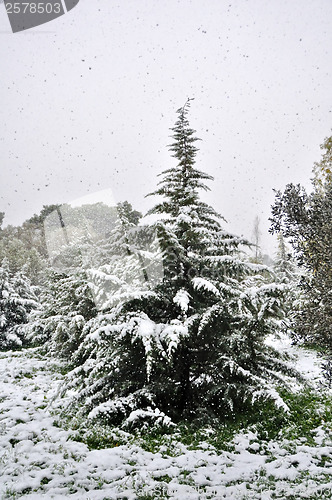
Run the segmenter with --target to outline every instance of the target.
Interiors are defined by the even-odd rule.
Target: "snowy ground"
[[[102,450],[89,451],[88,447],[71,439],[70,432],[54,426],[57,400],[52,401],[62,379],[49,362],[41,357],[35,348],[19,352],[0,353],[0,498],[51,499],[73,498],[82,500],[95,499],[152,499],[157,498],[188,499],[267,499],[332,498],[332,445],[331,436],[326,429],[318,428],[316,434],[316,445],[309,446],[304,440],[265,442],[259,441],[253,432],[242,433],[235,437],[231,451],[218,452],[209,444],[202,442],[198,449],[190,449],[179,443],[174,443],[172,454],[161,448],[159,453],[146,452],[136,444],[126,444]],[[318,380],[321,374],[314,353],[302,351],[293,347],[279,345],[298,356],[297,363],[302,372],[312,379]]]

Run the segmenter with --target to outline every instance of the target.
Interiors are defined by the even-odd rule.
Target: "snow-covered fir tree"
[[[78,271],[68,274],[50,270],[48,273],[48,288],[43,291],[42,298],[42,307],[39,314],[33,316],[27,328],[27,337],[31,343],[38,345],[47,343],[50,351],[59,355],[66,360],[70,362],[70,357],[77,349],[82,341],[81,334],[85,323],[97,314],[95,305],[86,275],[85,271]]]
[[[159,187],[153,194],[164,197],[150,212],[162,216],[156,225],[163,254],[164,274],[162,282],[140,297],[129,301],[99,315],[86,324],[83,330],[83,341],[71,360],[78,366],[68,375],[67,388],[77,388],[77,397],[73,403],[92,418],[103,418],[108,422],[129,427],[145,421],[165,424],[185,418],[205,420],[219,418],[243,408],[258,398],[271,398],[283,405],[271,384],[273,379],[282,380],[281,371],[292,372],[273,349],[265,344],[265,337],[277,330],[282,318],[281,304],[285,286],[266,280],[267,267],[246,261],[241,249],[249,245],[246,241],[223,230],[220,223],[222,219],[213,208],[200,200],[199,191],[208,189],[205,183],[213,177],[195,168],[195,159],[197,153],[195,131],[191,129],[187,118],[190,100],[178,112],[178,119],[172,131],[174,142],[169,147],[178,164],[162,172]]]
[[[10,272],[8,263],[5,258],[0,267],[0,350],[11,348],[20,347],[26,343],[26,328],[29,318],[29,314],[38,307],[38,299],[33,286],[31,286],[30,280],[21,272],[15,273],[13,276]]]
[[[260,227],[260,219],[257,215],[254,220],[254,222],[252,232],[252,241],[254,245],[254,255],[252,256],[250,260],[255,263],[263,263],[263,257],[260,245],[261,241],[261,235],[262,235]]]
[[[286,243],[282,233],[278,233],[277,236],[278,243],[278,247],[276,257],[274,263],[274,270],[277,274],[280,280],[288,282],[294,280],[296,275],[296,266],[291,252]]]

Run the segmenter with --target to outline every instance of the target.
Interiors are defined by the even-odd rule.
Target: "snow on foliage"
[[[133,410],[130,414],[126,419],[123,425],[124,429],[131,429],[136,426],[140,428],[144,428],[150,427],[154,425],[158,427],[174,427],[175,425],[167,415],[166,415],[157,408],[153,409],[149,407],[145,410],[139,409]],[[140,425],[142,421],[143,425]]]
[[[8,265],[5,260],[0,268],[0,350],[16,347],[20,347],[24,343],[26,343],[26,326],[29,320],[30,313],[38,308],[38,301],[34,289],[29,280],[24,274],[20,272],[13,274],[10,273]]]
[[[178,305],[181,309],[183,313],[186,313],[188,310],[188,308],[190,300],[190,296],[186,290],[182,289],[178,291],[173,299],[174,303]]]
[[[194,288],[198,290],[203,289],[214,294],[215,295],[219,297],[220,293],[216,286],[215,286],[209,281],[203,278],[194,278],[192,281]]]

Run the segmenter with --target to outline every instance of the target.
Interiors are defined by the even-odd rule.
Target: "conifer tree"
[[[252,262],[257,263],[261,263],[263,262],[263,258],[262,253],[260,248],[261,236],[260,224],[260,220],[258,216],[256,216],[254,220],[253,228],[252,233],[252,240],[254,244],[254,257],[251,258]]]
[[[102,204],[84,205],[81,212],[65,207],[63,220],[67,228],[68,244],[55,249],[52,261],[53,269],[48,274],[48,288],[43,295],[43,308],[40,314],[34,318],[29,327],[29,337],[37,343],[50,341],[50,349],[59,354],[70,362],[71,357],[78,348],[82,339],[81,335],[85,323],[95,316],[98,310],[109,309],[120,301],[124,302],[138,295],[140,291],[138,285],[144,283],[144,271],[151,277],[151,268],[146,252],[140,252],[140,248],[147,249],[146,241],[141,242],[143,235],[146,240],[152,230],[136,226],[142,214],[133,209],[129,202],[123,202],[112,208]],[[77,229],[78,224],[85,224],[84,213],[93,221],[95,215],[100,228],[97,238],[89,232],[89,228]],[[101,210],[112,219],[102,224],[100,217]],[[77,221],[76,227],[78,236],[72,233],[73,218]],[[58,226],[54,223],[55,231]],[[102,230],[107,226],[107,231]]]
[[[296,280],[296,265],[294,261],[293,257],[289,248],[288,248],[282,233],[278,233],[277,236],[278,244],[278,248],[276,258],[274,264],[274,270],[277,274],[280,280],[284,281],[289,282]]]
[[[38,344],[48,342],[49,348],[52,352],[58,354],[66,360],[70,362],[70,357],[77,349],[82,341],[81,334],[85,323],[95,316],[97,312],[85,272],[79,270],[74,273],[69,274],[61,273],[51,270],[48,274],[48,289],[44,290],[42,301],[42,308],[39,314],[34,316],[27,329],[27,336],[31,343]]]
[[[83,335],[84,339],[71,361],[77,365],[67,379],[68,387],[78,388],[78,401],[91,418],[102,418],[109,422],[129,426],[142,421],[163,423],[184,418],[200,418],[204,420],[224,417],[260,397],[279,398],[270,384],[274,376],[280,381],[280,370],[288,369],[275,351],[264,343],[266,336],[277,329],[282,316],[281,303],[285,285],[266,282],[267,267],[248,262],[241,250],[249,243],[223,230],[220,223],[222,217],[211,207],[199,199],[199,191],[208,189],[205,182],[213,178],[195,167],[195,158],[197,153],[195,131],[191,129],[187,118],[190,104],[189,99],[183,108],[178,109],[178,119],[172,130],[174,142],[169,147],[178,164],[163,172],[158,189],[153,193],[164,198],[149,212],[162,215],[156,226],[163,255],[164,273],[163,280],[140,297],[129,301],[99,315],[85,325]]]
[[[1,265],[0,270],[0,350],[11,348],[19,347],[26,343],[25,332],[25,328],[28,321],[30,312],[38,307],[38,299],[28,278],[21,272],[14,275],[10,274],[8,262],[4,260]]]
[[[284,318],[281,324],[280,332],[284,332],[285,333],[295,340],[294,329],[295,318],[300,306],[301,299],[301,295],[298,287],[301,275],[300,274],[299,269],[296,265],[295,260],[289,248],[286,243],[282,233],[277,233],[278,247],[277,252],[273,267],[275,275],[275,282],[285,284],[285,290],[283,304]]]
[[[162,271],[160,261],[157,257],[159,244],[156,239],[155,228],[145,225],[139,224],[142,214],[132,208],[131,204],[126,201],[116,205],[116,216],[113,226],[104,237],[98,240],[95,245],[93,260],[90,267],[87,271],[96,304],[100,310],[108,309],[120,302],[125,302],[135,297],[140,296],[144,289],[149,289],[151,283]]]

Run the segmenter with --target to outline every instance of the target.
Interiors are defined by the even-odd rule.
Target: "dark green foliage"
[[[283,193],[277,191],[275,204],[272,209],[271,226],[271,232],[282,232],[285,238],[289,238],[294,250],[299,264],[305,271],[302,276],[301,287],[303,291],[303,298],[300,311],[295,323],[295,330],[298,337],[309,342],[316,342],[330,350],[332,349],[332,213],[332,184],[327,184],[324,192],[315,191],[308,196],[302,187],[289,184]]]

